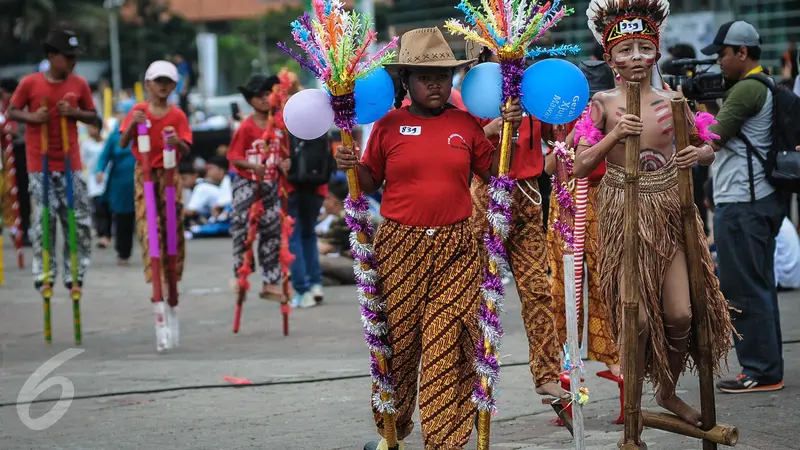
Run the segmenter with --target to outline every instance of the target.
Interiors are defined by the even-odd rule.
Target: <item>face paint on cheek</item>
[[[615,65],[619,68],[626,68],[630,62],[632,58],[632,55],[626,55],[624,56],[618,56],[614,58]]]

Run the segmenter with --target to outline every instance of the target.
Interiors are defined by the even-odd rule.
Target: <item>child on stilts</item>
[[[529,115],[524,118],[522,123],[515,123],[514,130],[519,130],[519,138],[516,142],[515,158],[508,175],[516,181],[513,196],[511,231],[506,243],[510,264],[522,306],[522,314],[529,345],[529,365],[537,394],[565,398],[570,394],[559,386],[559,374],[561,370],[560,355],[563,342],[558,340],[554,301],[549,292],[549,286],[545,234],[542,224],[542,199],[538,182],[543,166],[541,143],[542,137],[550,134],[550,127]],[[486,249],[482,239],[489,226],[486,212],[489,206],[489,186],[478,176],[474,176],[471,185],[471,193],[473,208],[471,223],[478,242],[482,260],[486,259]],[[485,62],[499,62],[499,58],[490,49],[467,40],[468,56],[477,58],[479,64]],[[479,119],[486,135],[492,142],[499,144],[503,121],[499,119]]]
[[[185,241],[182,217],[183,206],[180,185],[176,167],[181,157],[189,154],[192,141],[192,132],[185,114],[177,107],[168,103],[169,96],[176,86],[179,78],[177,69],[172,63],[165,61],[156,61],[149,66],[145,76],[145,87],[149,94],[149,100],[135,105],[121,125],[122,134],[119,145],[124,148],[130,144],[137,161],[135,172],[135,197],[137,232],[142,250],[145,280],[149,284],[156,278],[163,284],[161,298],[153,298],[157,319],[157,350],[161,351],[178,346],[179,342],[177,283],[181,280],[185,256]],[[148,178],[153,183],[155,196],[155,223],[160,251],[160,277],[153,276],[145,185]],[[175,188],[175,228],[167,231],[167,225],[171,220],[168,216],[167,191],[168,170],[174,170],[171,186]],[[149,174],[145,175],[144,157],[138,145],[139,125],[146,125],[150,143],[149,160]],[[170,269],[168,237],[171,232],[175,232],[176,244],[175,267]],[[166,312],[166,331],[158,320],[159,311],[163,311],[163,297],[174,290],[168,297],[169,308]],[[165,164],[164,149],[168,146],[175,148],[175,161],[168,161],[171,168]],[[170,290],[168,272],[174,268],[175,285]],[[171,132],[165,143],[164,131]]]
[[[339,148],[336,157],[340,169],[356,168],[362,190],[367,195],[386,183],[380,214],[385,217],[374,239],[379,291],[385,297],[389,341],[394,348],[389,370],[395,383],[393,396],[398,440],[404,439],[413,431],[412,415],[416,407],[417,376],[421,360],[422,366],[419,399],[421,427],[425,448],[461,449],[466,445],[475,424],[476,407],[471,398],[477,377],[475,366],[475,347],[479,337],[478,314],[481,297],[482,270],[476,242],[469,221],[472,211],[469,188],[469,172],[479,175],[487,184],[491,173],[497,174],[499,154],[471,115],[448,104],[454,71],[474,61],[457,61],[438,27],[408,31],[402,36],[399,63],[388,67],[397,71],[402,83],[394,110],[376,122],[361,163],[356,156],[359,149]],[[517,102],[502,113],[505,121],[521,122],[521,108]],[[383,417],[373,406],[377,430],[383,435]],[[407,90],[411,94],[411,106],[400,107]],[[386,439],[364,448],[386,448]]]
[[[264,142],[264,146],[277,146],[281,156],[287,151],[287,140],[282,125],[276,122],[276,115],[281,112],[271,105],[270,100],[273,90],[281,82],[277,76],[253,75],[245,86],[238,87],[240,91],[255,112],[244,120],[233,136],[227,156],[231,162],[237,175],[232,187],[233,192],[231,226],[230,232],[233,240],[233,262],[234,278],[240,278],[240,270],[245,261],[246,243],[248,237],[249,209],[254,202],[260,201],[263,207],[263,213],[258,220],[258,247],[255,253],[261,273],[262,287],[259,296],[264,299],[278,301],[284,299],[280,283],[282,277],[279,259],[281,232],[281,205],[279,201],[279,181],[276,173],[265,179],[265,174],[269,169],[266,159],[268,153],[260,156],[260,161],[255,162],[247,160],[247,153],[252,148],[255,141],[269,138],[269,142]],[[281,160],[283,169],[288,171],[289,158]],[[237,294],[243,295],[241,283],[236,283]]]
[[[639,291],[638,358],[637,401],[641,402],[642,383],[646,376],[654,385],[658,404],[694,426],[701,426],[700,413],[679,398],[675,391],[678,378],[686,367],[692,327],[692,315],[680,200],[678,194],[677,170],[691,167],[697,163],[708,165],[715,159],[713,151],[707,142],[711,137],[707,130],[711,118],[700,116],[686,127],[693,131],[693,144],[683,149],[673,149],[674,136],[670,103],[678,94],[651,87],[653,68],[659,57],[659,37],[669,13],[667,0],[593,0],[587,11],[590,27],[596,38],[605,48],[605,60],[621,77],[620,87],[594,94],[589,112],[576,127],[577,154],[574,169],[576,177],[586,177],[605,159],[608,167],[599,188],[597,205],[599,225],[601,295],[609,304],[611,328],[617,335],[618,344],[622,343],[623,270],[635,271]],[[707,302],[711,339],[709,351],[716,369],[726,360],[733,330],[727,304],[721,293],[704,237],[701,219],[697,216],[698,235],[703,241],[689,244],[699,246],[704,272],[700,290],[706,294],[697,300]],[[637,201],[624,198],[625,138],[636,135],[640,139],[639,176],[639,227],[638,267],[623,267],[623,210],[626,201]],[[641,83],[641,117],[625,112],[628,81]],[[643,121],[650,124],[645,131]],[[637,437],[641,433],[641,419]]]
[[[73,283],[72,277],[73,263],[70,257],[70,245],[65,237],[64,252],[64,285],[79,296],[91,255],[91,208],[86,185],[81,175],[82,168],[78,142],[77,121],[92,123],[98,120],[91,91],[85,79],[72,73],[80,51],[78,39],[72,31],[52,31],[43,45],[50,64],[49,70],[24,77],[12,97],[9,112],[9,120],[27,123],[25,134],[27,167],[29,174],[29,191],[34,204],[31,237],[34,248],[34,259],[32,265],[35,286],[37,290],[54,285],[57,270],[55,254],[56,219],[60,221],[66,237],[68,226],[67,182],[71,180],[71,188],[74,201],[75,230],[77,259],[77,287]],[[44,273],[43,248],[43,236],[45,227],[49,230],[50,242],[49,254],[52,259],[48,274]],[[66,118],[66,126],[69,154],[64,154],[61,118]],[[45,194],[49,198],[50,223],[43,223],[43,208]],[[47,126],[47,149],[42,149],[42,126]],[[70,173],[66,172],[66,158],[69,158]],[[43,163],[46,157],[49,166],[44,170]]]

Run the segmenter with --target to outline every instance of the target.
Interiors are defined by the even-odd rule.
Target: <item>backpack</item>
[[[299,189],[306,188],[314,188],[328,183],[336,169],[336,165],[330,145],[330,140],[327,134],[313,140],[304,140],[289,134],[290,139],[291,165],[287,178],[290,183]]]
[[[593,61],[589,60],[580,62],[580,68],[587,80],[590,90],[590,96],[591,96],[598,92],[606,90],[613,89],[616,85],[613,72],[604,61]]]
[[[765,74],[755,74],[744,78],[758,80],[769,88],[773,97],[773,121],[772,130],[773,142],[765,157],[760,154],[743,134],[739,132],[738,137],[743,140],[747,148],[751,197],[754,201],[754,186],[752,166],[752,156],[756,157],[764,168],[766,180],[778,191],[800,193],[800,152],[794,150],[800,143],[800,98],[791,91],[775,84]]]

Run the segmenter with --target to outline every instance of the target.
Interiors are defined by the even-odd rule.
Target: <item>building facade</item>
[[[672,14],[668,21],[668,28],[663,37],[662,47],[666,48],[677,43],[690,43],[698,49],[712,40],[719,25],[729,20],[745,20],[753,24],[761,33],[763,44],[762,60],[765,66],[772,68],[772,73],[779,73],[781,57],[790,42],[797,43],[800,38],[800,0],[670,0]],[[443,25],[446,19],[464,17],[455,7],[457,0],[394,0],[394,6],[388,20],[397,36],[412,28]],[[572,43],[580,45],[583,50],[578,58],[584,58],[589,53],[595,42],[588,27],[585,13],[589,0],[565,0],[564,4],[575,9],[574,14],[562,20],[552,33],[554,43]],[[463,53],[464,46],[462,37],[449,36],[454,51]]]

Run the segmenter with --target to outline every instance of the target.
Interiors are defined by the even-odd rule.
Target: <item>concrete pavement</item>
[[[327,288],[325,306],[291,313],[291,336],[282,337],[279,306],[254,298],[246,304],[240,335],[232,335],[233,296],[230,290],[230,241],[222,239],[189,241],[181,300],[181,348],[166,354],[156,354],[148,285],[144,285],[138,249],[130,267],[117,267],[113,250],[95,250],[82,302],[84,341],[81,353],[56,368],[44,378],[63,377],[75,387],[72,403],[48,402],[19,407],[16,403],[25,383],[42,364],[73,347],[70,304],[63,286],[56,286],[53,302],[53,343],[50,347],[43,342],[41,300],[32,287],[29,250],[26,255],[27,267],[22,273],[15,268],[10,243],[5,248],[6,285],[0,287],[0,449],[357,449],[375,436],[368,406],[370,381],[367,375],[368,352],[363,342],[354,287]],[[800,366],[800,292],[781,294],[785,347],[787,389],[772,393],[717,396],[718,421],[738,425],[741,437],[738,449],[800,449],[800,441],[792,435],[800,421],[798,377]],[[554,415],[534,392],[527,364],[527,345],[517,297],[513,289],[507,301],[508,314],[502,318],[507,335],[502,352],[506,366],[501,373],[500,412],[493,422],[493,449],[572,449],[568,431],[549,424]],[[587,383],[592,395],[586,408],[587,446],[591,449],[615,449],[621,426],[609,424],[619,413],[617,386],[593,375],[603,367],[591,362],[587,364]],[[653,430],[645,430],[645,440],[651,449],[700,449],[700,442]],[[696,378],[683,378],[680,388],[695,406],[699,399]],[[258,386],[234,387],[225,377],[246,378]],[[37,398],[60,398],[61,388],[57,385],[46,389]],[[422,449],[418,427],[407,443],[409,449]],[[47,419],[63,412],[63,416],[47,428]],[[649,408],[657,409],[651,395],[644,399]],[[733,374],[738,368],[733,354],[730,363]]]

